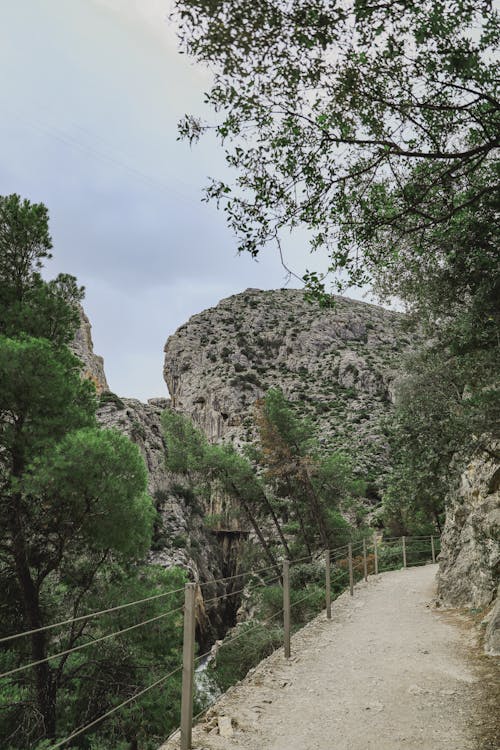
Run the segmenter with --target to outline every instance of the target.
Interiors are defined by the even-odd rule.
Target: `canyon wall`
[[[500,601],[492,605],[498,594],[500,571],[500,468],[498,458],[500,445],[495,445],[487,452],[478,453],[465,468],[458,481],[447,497],[445,526],[443,531],[441,552],[439,556],[440,565],[438,577],[438,599],[443,606],[472,608],[482,611],[492,607],[485,636],[485,651],[500,654]]]

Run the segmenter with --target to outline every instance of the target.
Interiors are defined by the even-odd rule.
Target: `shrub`
[[[216,681],[221,690],[224,691],[247,674],[249,670],[269,655],[281,645],[283,640],[283,632],[281,627],[262,623],[248,622],[236,627],[232,632],[232,637],[239,636],[234,642],[223,643],[217,654],[214,675]]]
[[[393,546],[380,546],[378,549],[378,568],[379,572],[401,568],[403,564],[402,544],[398,544]]]
[[[186,548],[188,543],[188,539],[187,535],[183,534],[175,536],[172,540],[171,543],[174,548]]]
[[[134,420],[132,424],[131,433],[132,440],[136,440],[140,439],[144,441],[146,438],[146,432],[144,427],[138,420]]]
[[[111,403],[115,405],[119,410],[124,410],[126,407],[122,400],[114,393],[110,391],[104,391],[100,394],[99,401],[100,405],[105,405],[103,404]]]
[[[305,588],[307,584],[314,583],[321,583],[324,579],[324,565],[318,562],[307,563],[293,565],[290,569],[290,582],[292,589],[300,589]]]
[[[312,583],[300,588],[291,588],[290,593],[291,619],[292,625],[300,625],[304,624],[310,620],[319,612],[324,608],[325,596],[324,588],[316,583]],[[283,592],[282,587],[277,585],[265,588],[262,592],[261,597],[261,616],[265,619],[275,616],[278,621],[279,613],[283,607]]]

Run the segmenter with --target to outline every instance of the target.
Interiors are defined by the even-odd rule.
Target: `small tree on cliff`
[[[345,525],[338,513],[338,507],[361,489],[360,483],[354,482],[348,460],[341,454],[321,454],[314,433],[313,425],[307,420],[298,418],[280,389],[269,389],[264,399],[257,402],[257,422],[259,433],[258,461],[265,469],[264,479],[274,488],[277,495],[289,500],[291,513],[298,523],[302,540],[310,555],[318,538],[324,550],[337,541],[338,523],[345,529]]]

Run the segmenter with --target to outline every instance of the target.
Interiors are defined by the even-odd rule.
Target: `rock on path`
[[[357,585],[352,600],[347,591],[333,603],[332,622],[327,622],[323,613],[292,638],[292,660],[284,660],[281,650],[262,662],[241,682],[226,693],[193,731],[193,749],[201,750],[395,750],[497,750],[500,743],[490,719],[498,708],[492,687],[495,676],[495,664],[478,656],[471,633],[448,614],[432,609],[436,565],[384,573]],[[164,750],[178,748],[178,738],[164,745]]]

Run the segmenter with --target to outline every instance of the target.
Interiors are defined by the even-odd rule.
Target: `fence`
[[[282,644],[285,658],[291,657],[292,610],[317,594],[318,588],[303,582],[304,597],[291,596],[291,568],[307,562],[321,565],[324,591],[321,606],[325,608],[328,621],[332,615],[332,600],[348,589],[353,597],[356,582],[385,571],[436,562],[440,541],[437,536],[378,538],[376,532],[371,539],[364,539],[316,554],[315,560],[309,556],[293,560],[284,559],[281,575],[269,579],[270,571],[277,571],[273,565],[250,573],[257,580],[234,591],[205,599],[205,605],[237,595],[265,589],[278,583],[282,591],[282,607],[271,615],[248,625],[243,631],[222,641],[221,649],[251,633],[255,628],[279,620],[282,625]],[[1,638],[0,645],[38,632],[69,626],[149,602],[184,592],[184,605],[78,645],[10,669],[0,674],[0,679],[6,679],[44,663],[53,661],[158,621],[175,613],[183,611],[183,641],[182,664],[100,715],[77,728],[66,737],[47,746],[47,750],[69,749],[73,740],[94,729],[111,716],[153,690],[159,688],[175,675],[182,674],[180,726],[170,737],[180,734],[181,750],[191,750],[192,724],[211,707],[206,705],[198,714],[193,715],[195,687],[194,680],[195,666],[209,656],[210,652],[195,656],[196,594],[197,584],[187,583],[183,589],[177,589],[45,626],[35,631],[26,631]],[[245,578],[246,573],[203,583],[198,587],[202,590],[211,585]]]

